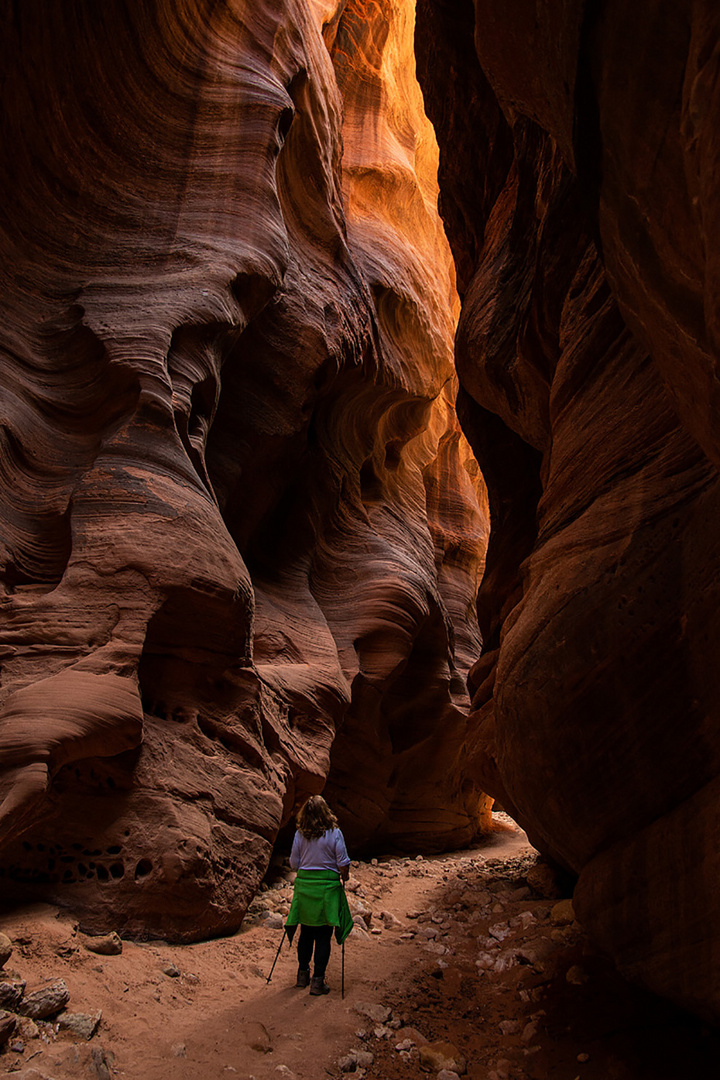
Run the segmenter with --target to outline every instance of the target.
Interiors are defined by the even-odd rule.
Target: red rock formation
[[[718,296],[715,265],[720,97],[720,17],[712,4],[540,4],[419,0],[417,45],[419,72],[441,147],[441,204],[456,262],[463,305],[457,341],[461,417],[488,482],[493,531],[478,609],[488,649],[473,671],[476,742],[485,786],[513,809],[536,843],[579,875],[575,904],[584,925],[612,951],[623,970],[652,989],[717,1020],[720,1016],[718,907],[720,748],[715,654],[720,637],[718,569]]]
[[[299,799],[324,785],[337,724],[332,789],[352,840],[442,846],[473,835],[487,812],[466,752],[465,672],[480,646],[473,607],[487,527],[482,486],[452,410],[452,278],[449,253],[435,209],[437,151],[411,71],[413,16],[405,3],[244,0],[109,0],[101,5],[70,1],[56,5],[4,3],[0,9],[3,93],[2,248],[2,640],[0,828],[4,896],[46,896],[75,906],[89,927],[189,939],[237,926],[264,870],[278,829]]]

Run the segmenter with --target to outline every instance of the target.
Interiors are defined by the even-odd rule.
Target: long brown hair
[[[326,831],[337,827],[338,823],[336,818],[323,798],[318,795],[308,799],[297,814],[297,830],[307,839],[318,839],[323,836]]]

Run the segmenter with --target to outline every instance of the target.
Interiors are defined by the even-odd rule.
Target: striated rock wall
[[[3,166],[0,174],[1,546],[0,837],[4,897],[41,896],[75,906],[87,927],[189,940],[237,926],[267,864],[276,832],[300,799],[323,788],[332,761],[331,792],[351,841],[438,847],[467,842],[488,815],[467,750],[466,671],[481,648],[474,606],[488,528],[485,488],[455,419],[452,359],[454,277],[436,206],[437,149],[412,72],[413,12],[402,0],[223,0],[115,0],[45,4],[1,4]]]
[[[718,983],[720,703],[715,657],[720,639],[720,488],[718,484],[718,222],[716,192],[720,143],[720,16],[712,3],[584,4],[418,0],[418,72],[441,148],[441,207],[456,263],[463,306],[455,349],[460,382],[459,414],[487,481],[493,528],[478,609],[487,649],[472,672],[475,751],[482,759],[481,781],[515,813],[537,845],[580,875],[575,896],[579,917],[631,977],[712,1019],[720,1018]]]

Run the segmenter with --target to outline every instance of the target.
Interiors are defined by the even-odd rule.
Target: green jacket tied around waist
[[[333,926],[338,944],[343,943],[354,926],[345,892],[338,873],[328,870],[301,870],[297,871],[292,903],[285,925],[288,931],[288,936],[292,939],[295,927],[300,924],[308,926]]]

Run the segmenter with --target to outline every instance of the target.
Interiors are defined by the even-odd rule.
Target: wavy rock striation
[[[720,141],[720,15],[710,2],[677,5],[521,3],[418,1],[418,71],[441,147],[441,207],[457,267],[462,306],[456,349],[462,421],[487,481],[493,528],[478,608],[486,649],[470,676],[482,783],[517,815],[536,844],[580,876],[575,896],[579,916],[630,976],[710,1018],[720,1019],[718,924],[720,707],[715,658],[720,638],[718,398],[717,182]]]
[[[5,898],[41,896],[75,906],[87,927],[187,940],[237,927],[264,871],[279,827],[302,797],[329,785],[353,844],[458,845],[473,836],[488,814],[469,755],[465,674],[481,647],[474,607],[488,527],[485,490],[452,408],[453,273],[436,206],[437,149],[412,72],[413,13],[404,2],[292,0],[110,0],[100,5],[71,1],[56,5],[4,3],[0,9],[5,157],[0,182],[2,379],[0,833]]]

